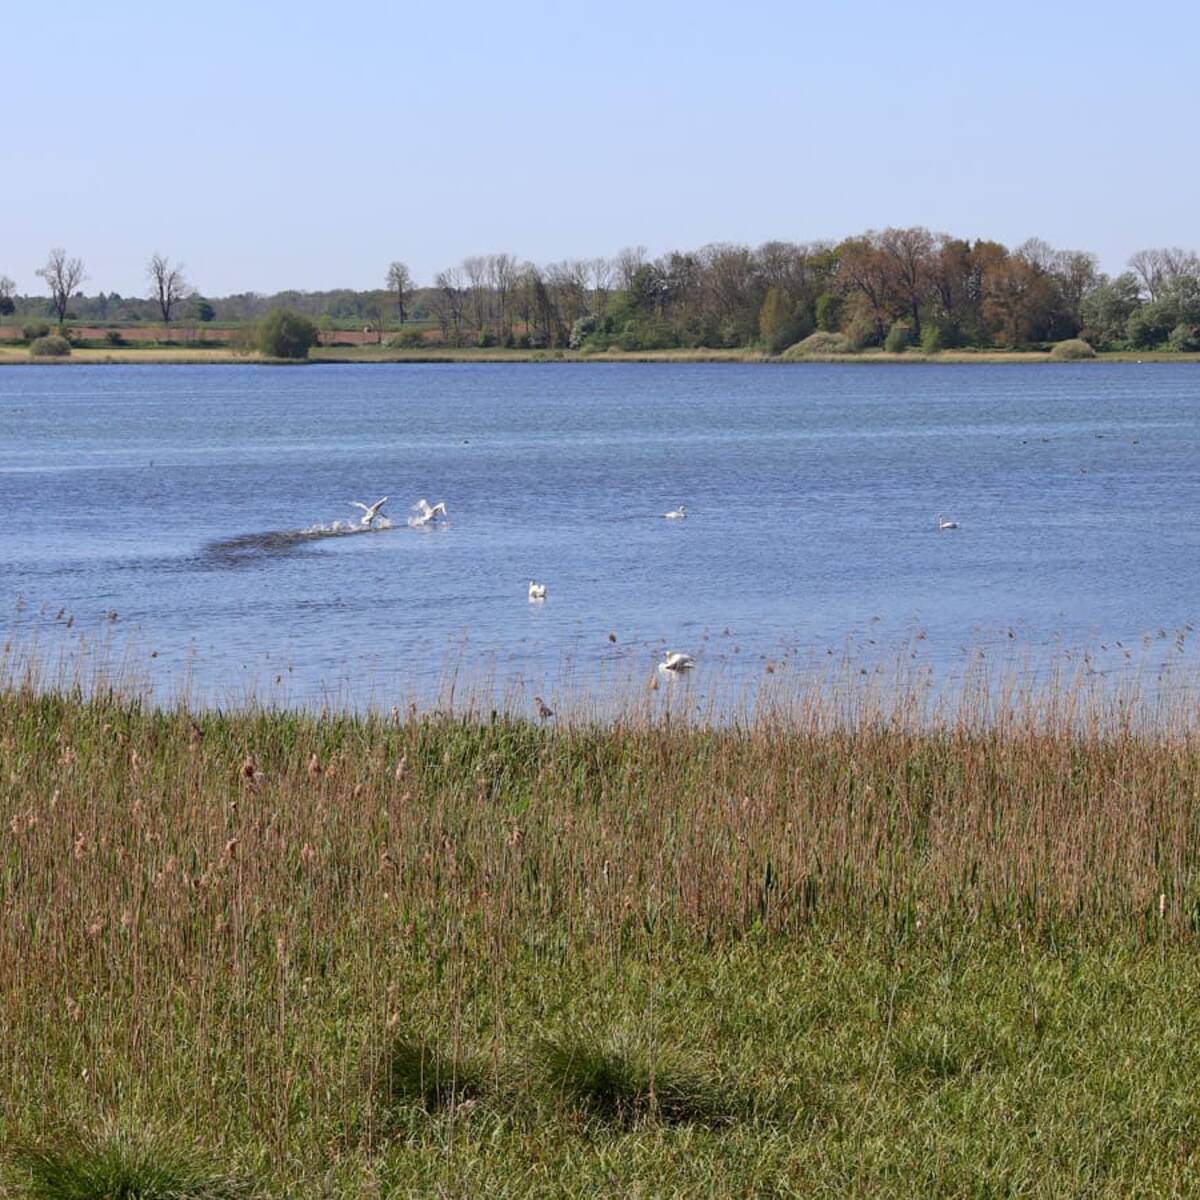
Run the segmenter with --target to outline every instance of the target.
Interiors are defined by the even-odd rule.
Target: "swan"
[[[937,517],[937,527],[939,531],[950,530],[959,528],[957,521],[946,519],[939,513]]]
[[[373,521],[377,516],[382,515],[380,511],[383,505],[389,498],[385,496],[370,506],[360,502],[350,502],[352,506],[360,508],[365,515],[361,518],[361,526],[369,528]]]
[[[695,659],[688,653],[667,651],[664,660],[659,666],[660,671],[676,673],[691,670],[695,665]]]
[[[528,589],[528,597],[530,601],[543,600],[547,597],[547,586],[530,579]]]
[[[430,506],[427,500],[422,498],[413,506],[413,510],[419,514],[411,523],[418,526],[424,525],[436,520],[439,515],[444,517],[447,515],[445,503],[439,501],[436,505]]]
[[[665,519],[678,520],[685,519],[687,515],[687,511],[685,506],[680,504],[677,509],[668,512],[663,515]]]

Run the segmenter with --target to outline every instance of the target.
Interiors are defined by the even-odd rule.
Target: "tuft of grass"
[[[483,1073],[476,1063],[465,1057],[445,1054],[427,1041],[401,1037],[390,1046],[380,1078],[380,1097],[386,1107],[415,1106],[430,1114],[452,1110],[460,1105],[481,1100],[486,1091]]]
[[[256,1192],[247,1178],[214,1171],[193,1146],[131,1135],[115,1129],[98,1134],[70,1132],[53,1140],[16,1146],[6,1156],[7,1187],[2,1194],[23,1200],[245,1200]]]
[[[625,1127],[645,1121],[671,1125],[695,1124],[714,1126],[728,1125],[746,1113],[745,1103],[724,1093],[719,1087],[664,1060],[652,1060],[632,1048],[603,1043],[581,1036],[569,1036],[557,1039],[544,1039],[537,1045],[535,1067],[543,1087],[599,1122]]]

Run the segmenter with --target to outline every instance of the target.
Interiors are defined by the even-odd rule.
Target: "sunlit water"
[[[983,648],[1041,670],[1066,649],[1089,648],[1096,670],[1116,673],[1183,645],[1200,593],[1200,369],[1190,365],[831,366],[474,364],[305,367],[86,366],[0,369],[0,618],[11,642],[52,663],[99,652],[164,695],[182,687],[203,702],[386,704],[445,696],[447,685],[548,694],[652,678],[656,656],[669,647],[697,656],[690,686],[749,687],[767,671],[808,670],[846,651],[876,665],[912,655],[952,678]],[[390,524],[361,533],[351,503],[387,496]],[[412,529],[410,504],[446,500],[448,521]],[[545,603],[528,602],[530,579],[548,584]],[[686,521],[660,516],[684,503]],[[939,512],[960,528],[938,533]]]

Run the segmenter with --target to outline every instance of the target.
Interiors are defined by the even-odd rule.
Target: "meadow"
[[[489,710],[332,713],[156,709],[113,689],[48,688],[11,674],[0,696],[0,1056],[5,1197],[462,1196],[1163,1196],[1200,1189],[1199,1039],[1200,733],[1187,699],[1153,711],[1067,685],[1039,693],[970,691],[932,715],[901,693],[814,690],[723,723],[685,722],[633,701],[623,719],[561,713],[541,722]]]

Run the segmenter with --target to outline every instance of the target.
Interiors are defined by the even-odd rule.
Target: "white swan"
[[[663,515],[665,519],[678,520],[685,519],[687,515],[687,511],[685,506],[681,504],[677,509],[668,512]]]
[[[547,595],[547,586],[530,579],[528,589],[528,597],[530,601],[544,600]]]
[[[668,651],[665,655],[664,661],[659,664],[659,671],[677,673],[693,669],[696,661],[691,655],[681,652],[674,652]]]
[[[950,530],[959,528],[957,521],[946,519],[939,513],[937,517],[937,527],[939,531]]]
[[[389,498],[385,496],[373,504],[369,505],[359,502],[350,502],[352,506],[357,507],[363,510],[364,515],[361,519],[361,525],[365,527],[369,528],[376,517],[382,515],[380,511],[383,505]]]
[[[445,502],[439,502],[431,507],[427,500],[422,497],[413,507],[413,511],[419,515],[411,520],[410,525],[421,526],[435,521],[439,515],[443,517],[447,516]]]

